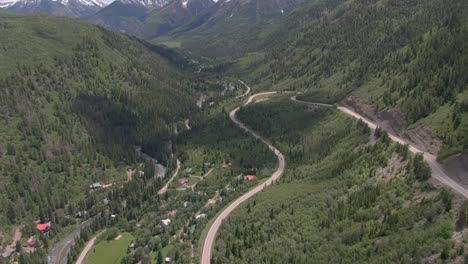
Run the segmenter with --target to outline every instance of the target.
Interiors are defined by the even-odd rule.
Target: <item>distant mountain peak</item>
[[[170,2],[170,0],[117,0],[120,2],[126,5],[136,5],[144,7],[150,10],[163,7],[164,6]]]
[[[43,0],[0,0],[0,8],[7,8],[12,6],[15,5],[25,6],[30,5],[37,5],[41,4]],[[104,7],[107,4],[98,0],[47,0],[49,1],[59,3],[66,6],[72,1],[83,5],[92,6]]]
[[[64,16],[79,17],[87,17],[97,12],[102,8],[106,6],[105,3],[98,0],[0,0],[0,7],[12,12],[29,14],[34,13],[45,13]]]

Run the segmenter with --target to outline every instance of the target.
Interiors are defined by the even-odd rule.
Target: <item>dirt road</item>
[[[442,166],[438,163],[435,156],[427,152],[425,152],[410,144],[403,139],[393,134],[389,133],[389,136],[392,140],[401,144],[409,144],[409,150],[413,153],[420,153],[424,155],[425,160],[431,168],[433,177],[448,187],[459,193],[468,199],[468,190],[450,178],[447,173],[443,170]],[[371,129],[375,129],[377,126],[376,124],[348,108],[342,106],[338,106],[337,109],[346,114],[358,119],[360,119],[368,125]],[[294,96],[290,99],[296,102],[307,104],[310,104],[322,106],[331,107],[332,105],[316,103],[302,101],[296,99],[296,96]]]
[[[164,194],[167,190],[169,185],[178,174],[179,169],[181,164],[179,160],[177,160],[177,166],[176,170],[173,175],[169,180],[158,192],[158,194]]]
[[[245,96],[251,92],[251,88],[245,83],[241,80],[238,80],[238,82],[239,82],[247,88],[246,93],[245,91],[242,95],[236,96],[236,98],[240,98]]]
[[[274,152],[278,159],[279,165],[277,169],[267,181],[257,186],[237,199],[221,212],[214,221],[209,230],[204,242],[202,255],[201,258],[201,264],[209,264],[211,259],[211,252],[215,241],[216,235],[224,219],[228,217],[239,205],[271,184],[283,175],[285,168],[285,162],[283,154],[265,139],[249,128],[236,118],[236,114],[240,109],[239,107],[230,112],[230,118],[236,125],[264,143]],[[264,92],[266,93],[261,93],[250,96],[246,104],[251,103],[255,97],[270,94],[274,94],[277,92]]]

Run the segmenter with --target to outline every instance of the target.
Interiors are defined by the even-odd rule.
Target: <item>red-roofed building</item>
[[[36,225],[36,229],[41,232],[46,232],[50,230],[51,223],[50,225],[50,223],[47,223],[43,224],[38,224]]]
[[[253,180],[257,177],[253,175],[248,175],[244,177],[245,179],[246,180],[250,180],[248,181]]]
[[[179,179],[179,181],[178,181],[180,185],[185,185],[190,181],[187,179]]]
[[[169,210],[168,215],[172,216],[176,216],[177,212],[177,210],[173,210],[171,211],[170,212]]]

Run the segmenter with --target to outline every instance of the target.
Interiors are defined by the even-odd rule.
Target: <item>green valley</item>
[[[468,6],[465,0],[189,0],[118,0],[104,4],[96,0],[0,0],[0,263],[30,264],[101,263],[143,264],[196,263],[468,263]]]

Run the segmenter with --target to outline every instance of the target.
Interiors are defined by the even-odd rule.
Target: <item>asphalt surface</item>
[[[237,199],[221,212],[217,217],[211,226],[205,239],[201,259],[201,264],[209,264],[211,259],[211,252],[215,241],[216,235],[224,219],[225,219],[242,203],[264,189],[266,187],[270,185],[283,175],[286,166],[283,154],[268,141],[249,128],[236,118],[236,113],[239,111],[240,107],[239,107],[230,112],[230,118],[237,126],[251,134],[252,136],[266,144],[270,149],[277,156],[279,165],[277,169],[267,181],[258,185]],[[265,92],[250,96],[246,104],[251,103],[255,97],[270,94],[274,94],[277,92]]]
[[[425,160],[431,168],[433,177],[448,187],[457,192],[466,198],[468,198],[468,190],[456,182],[445,172],[440,163],[438,163],[436,157],[430,153],[421,150],[416,147],[403,139],[397,136],[392,134],[387,131],[389,134],[389,136],[392,140],[401,144],[408,144],[410,152],[417,154],[418,153],[423,154]],[[368,125],[371,129],[375,129],[378,127],[376,124],[350,109],[342,106],[338,106],[337,109],[346,114],[358,119],[360,119]],[[326,104],[317,103],[301,101],[296,99],[296,96],[292,96],[290,100],[301,103],[321,106],[332,107],[332,105]]]
[[[88,242],[83,250],[79,256],[76,262],[76,264],[82,264],[82,263],[84,260],[90,249],[91,249],[95,242],[97,237],[95,237],[88,241]]]

